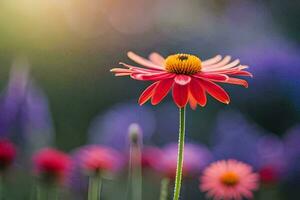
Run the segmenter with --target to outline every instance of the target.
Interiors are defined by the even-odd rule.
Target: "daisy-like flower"
[[[244,198],[251,199],[253,195],[252,191],[258,189],[258,182],[259,176],[252,171],[252,167],[244,163],[234,160],[224,160],[213,163],[204,170],[203,175],[200,179],[200,190],[207,193],[208,196],[214,199],[221,199],[228,200],[232,199],[236,200],[240,200]]]
[[[240,85],[248,87],[247,81],[234,76],[252,76],[252,74],[244,70],[248,66],[242,65],[238,59],[232,61],[230,56],[223,57],[219,55],[203,61],[195,55],[187,54],[177,54],[171,55],[166,58],[157,53],[150,54],[149,59],[144,58],[132,52],[128,52],[127,57],[146,68],[129,65],[121,62],[120,64],[126,68],[115,68],[110,70],[117,76],[129,76],[135,80],[148,81],[153,81],[153,83],[144,90],[139,99],[139,104],[141,105],[148,101],[151,97],[151,102],[154,106],[161,102],[171,89],[174,101],[179,108],[185,107],[189,101],[191,107],[195,109],[198,103],[201,106],[205,106],[207,101],[206,92],[219,101],[226,104],[230,103],[230,98],[226,91],[216,83],[224,83]]]

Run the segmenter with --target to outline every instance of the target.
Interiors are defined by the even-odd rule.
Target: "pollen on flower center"
[[[188,54],[175,54],[168,56],[165,60],[165,69],[169,72],[179,74],[184,74],[189,75],[194,74],[201,71],[201,60],[196,56]]]
[[[225,185],[230,186],[234,186],[239,182],[239,178],[237,174],[233,172],[227,172],[225,173],[220,177],[220,181]]]

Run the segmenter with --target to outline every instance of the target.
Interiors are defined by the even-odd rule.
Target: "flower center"
[[[176,54],[168,56],[165,60],[165,67],[166,71],[171,72],[169,73],[184,74],[189,75],[194,74],[201,71],[201,60],[196,56],[188,54]]]
[[[224,185],[229,186],[234,186],[239,182],[239,178],[237,174],[233,172],[229,172],[231,171],[224,173],[220,178],[220,180]]]

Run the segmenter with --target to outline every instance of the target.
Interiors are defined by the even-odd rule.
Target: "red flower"
[[[278,169],[270,165],[271,166],[265,166],[260,169],[259,172],[261,182],[265,184],[273,184],[278,183],[278,182],[280,178],[280,173]]]
[[[58,150],[50,148],[45,148],[36,153],[33,157],[34,169],[36,174],[45,178],[53,180],[63,181],[66,176],[68,171],[70,168],[70,159],[68,155]]]
[[[10,140],[3,139],[1,140],[0,141],[0,169],[1,171],[6,169],[11,165],[15,158],[16,154],[16,150],[14,144],[9,141]]]
[[[139,99],[139,104],[142,105],[151,98],[151,102],[154,106],[161,102],[171,89],[174,101],[180,108],[185,106],[189,102],[191,107],[195,109],[198,103],[201,106],[205,106],[207,101],[206,93],[209,94],[220,102],[228,104],[230,100],[229,96],[225,90],[214,82],[241,85],[248,88],[248,83],[244,80],[233,76],[252,76],[252,74],[243,70],[249,67],[240,64],[238,59],[231,61],[231,56],[226,56],[223,58],[219,55],[207,60],[202,61],[196,56],[188,54],[176,54],[168,56],[166,59],[157,53],[150,54],[149,59],[142,58],[132,52],[128,52],[128,57],[137,63],[145,67],[143,68],[121,63],[120,64],[127,68],[115,68],[111,70],[117,76],[126,76],[128,75],[135,80],[148,81],[155,81],[149,87],[144,90]]]

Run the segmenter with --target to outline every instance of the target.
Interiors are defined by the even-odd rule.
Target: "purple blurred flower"
[[[275,182],[282,178],[285,171],[287,163],[285,157],[285,150],[283,142],[275,136],[261,129],[256,125],[247,121],[242,114],[234,112],[222,112],[217,119],[216,129],[213,138],[213,151],[214,155],[217,160],[226,159],[236,159],[247,163],[251,165],[260,172],[261,178],[263,182],[268,183]]]
[[[291,97],[296,98],[299,103],[300,97],[300,78],[299,80],[300,72],[300,59],[299,55],[300,51],[300,48],[296,46],[292,43],[282,38],[270,38],[266,40],[259,41],[259,43],[255,43],[250,46],[248,44],[247,49],[238,49],[236,53],[247,65],[251,66],[251,71],[256,79],[250,84],[249,91],[254,95],[247,95],[247,98],[257,98],[257,96],[263,94],[268,96],[269,99],[271,97],[278,98],[279,94],[284,97],[286,96],[286,92],[288,91]]]
[[[286,159],[284,144],[278,137],[272,135],[268,135],[266,136],[262,136],[259,140],[257,145],[258,161],[258,167],[261,180],[263,183],[270,184],[276,183],[281,180],[284,176],[286,171],[287,164]]]
[[[151,137],[155,129],[155,118],[152,111],[146,106],[141,107],[135,104],[127,103],[122,103],[124,104],[119,104],[113,107],[105,113],[97,117],[93,121],[89,130],[90,141],[91,143],[102,144],[116,148],[121,150],[125,150],[129,145],[128,132],[128,128],[132,123],[136,123],[140,125],[143,131],[143,139],[146,141]]]
[[[204,146],[202,145],[189,143],[185,145],[184,157],[183,172],[183,176],[188,177],[193,177],[196,175],[200,174],[201,170],[206,166],[212,161],[212,155],[208,149]],[[158,158],[159,162],[156,163],[156,170],[157,170],[164,176],[168,177],[172,179],[175,178],[177,162],[178,149],[177,144],[173,143],[166,146],[162,149],[162,153]],[[157,156],[157,154],[153,154],[152,156]]]
[[[179,118],[178,109],[171,103],[165,103],[160,106],[160,107],[156,108],[152,108],[155,109],[155,117],[157,120],[157,129],[153,138],[156,144],[162,145],[163,144],[169,143],[173,141],[176,141],[178,136],[178,116]]]
[[[259,137],[258,133],[260,132],[256,126],[250,123],[246,120],[242,114],[234,112],[224,112],[218,115],[216,125],[216,129],[213,136],[213,152],[217,160],[224,159],[229,159],[231,158],[242,161],[251,165],[257,167],[258,160],[257,144]]]
[[[13,130],[15,128],[14,125],[17,121],[19,112],[20,112],[20,107],[23,105],[28,83],[28,69],[26,68],[19,68],[13,67],[10,74],[10,78],[6,89],[0,100],[0,134],[3,138],[3,136],[8,136]]]
[[[52,123],[48,105],[47,99],[41,89],[36,86],[29,76],[29,70],[25,63],[18,61],[12,69],[7,89],[1,97],[0,102],[0,133],[1,137],[14,137],[20,145],[26,146],[27,150],[33,151],[41,147],[49,145],[52,141],[53,134]]]

